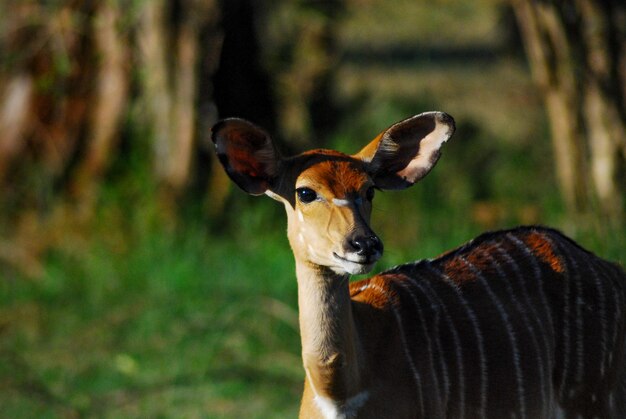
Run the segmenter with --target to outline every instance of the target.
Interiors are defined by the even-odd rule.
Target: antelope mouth
[[[335,252],[333,252],[333,256],[340,266],[342,270],[350,274],[364,274],[368,272],[373,268],[375,264],[379,259],[381,255],[378,253],[369,256],[355,255],[354,259],[346,257],[342,257]]]

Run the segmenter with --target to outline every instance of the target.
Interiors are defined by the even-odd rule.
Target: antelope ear
[[[253,195],[261,195],[268,191],[277,174],[280,158],[270,137],[264,130],[245,120],[237,118],[230,118],[217,122],[212,129],[212,139],[215,145],[218,157],[229,177],[243,190]]]
[[[426,175],[432,168],[440,157],[440,148],[451,137],[455,130],[454,119],[449,115],[442,112],[426,112],[396,123],[380,134],[369,144],[354,156],[365,162],[376,186],[382,189],[403,189],[412,185]]]

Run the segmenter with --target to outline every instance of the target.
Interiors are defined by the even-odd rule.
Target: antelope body
[[[368,279],[349,283],[349,275],[369,272],[383,252],[382,242],[368,226],[374,189],[404,189],[422,178],[436,163],[442,146],[454,132],[454,120],[445,113],[427,112],[392,125],[354,156],[328,150],[313,150],[288,159],[280,156],[266,132],[241,118],[221,121],[212,130],[219,158],[232,180],[250,194],[265,194],[284,203],[288,218],[288,237],[295,256],[303,363],[306,375],[300,414],[301,418],[626,418],[626,370],[624,349],[626,308],[626,274],[616,265],[600,259],[555,230],[539,227],[526,227],[484,234],[439,258],[402,265]]]

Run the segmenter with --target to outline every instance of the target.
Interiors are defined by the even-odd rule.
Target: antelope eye
[[[299,200],[304,203],[308,203],[312,202],[317,199],[317,194],[315,191],[311,189],[306,187],[304,187],[296,189],[296,193],[298,197]]]
[[[375,194],[375,188],[373,187],[371,187],[367,189],[366,194],[366,199],[371,202],[374,198]]]

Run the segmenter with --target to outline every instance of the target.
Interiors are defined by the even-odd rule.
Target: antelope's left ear
[[[254,195],[260,195],[266,193],[270,188],[278,172],[280,157],[271,138],[264,130],[245,120],[237,118],[230,118],[218,122],[212,129],[212,139],[216,147],[216,151],[219,159],[230,178],[241,188],[248,193]]]
[[[368,171],[372,177],[376,186],[382,189],[403,189],[413,185],[430,171],[440,157],[440,148],[451,137],[455,130],[455,123],[451,116],[442,112],[426,112],[396,123],[380,134],[369,144],[354,156],[367,163]]]

